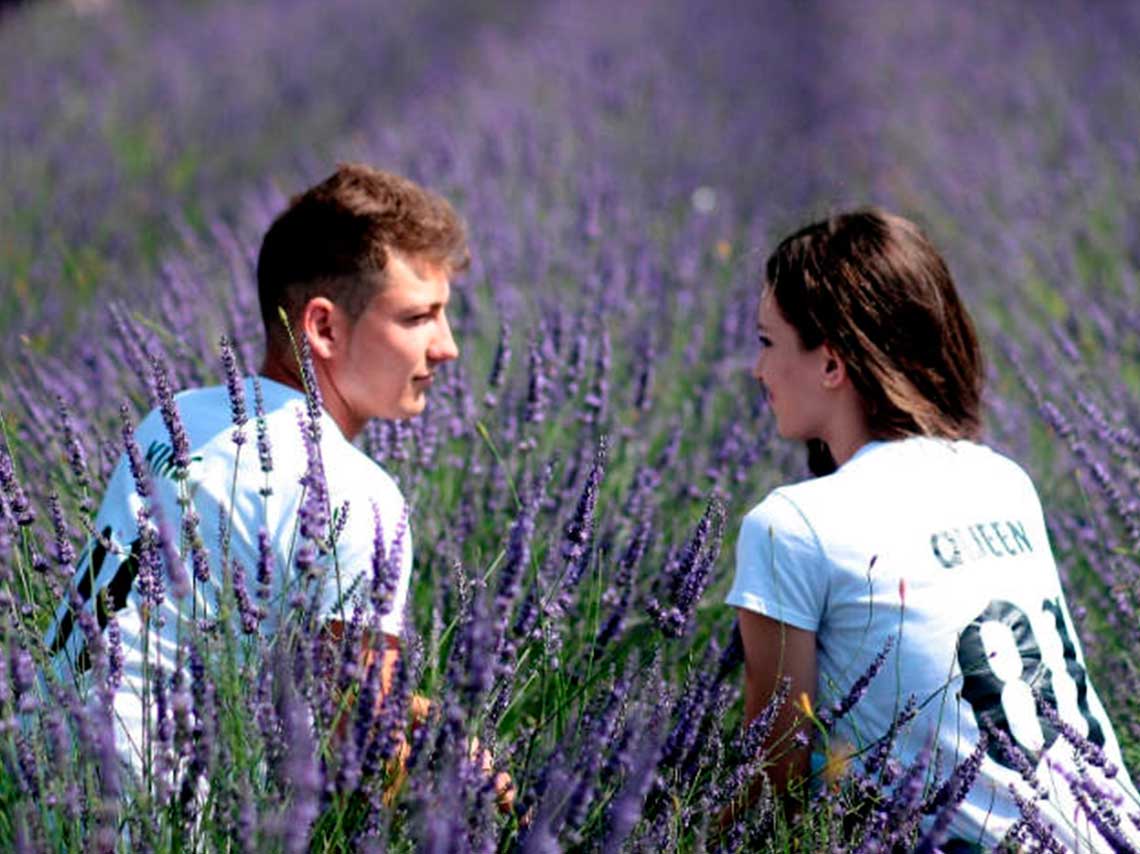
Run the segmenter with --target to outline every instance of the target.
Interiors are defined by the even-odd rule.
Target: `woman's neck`
[[[849,460],[864,446],[875,439],[870,429],[862,401],[853,388],[849,388],[850,392],[840,406],[836,407],[831,422],[827,425],[826,434],[820,437],[826,442],[837,467],[841,466]]]

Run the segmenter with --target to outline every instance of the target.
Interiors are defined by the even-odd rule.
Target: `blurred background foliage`
[[[1039,484],[1085,652],[1134,770],[1140,760],[1140,700],[1137,554],[1140,505],[1140,5],[1121,3],[946,4],[931,0],[522,3],[517,0],[380,0],[72,3],[35,0],[0,7],[0,397],[11,447],[38,506],[58,489],[75,515],[82,496],[63,464],[57,400],[70,407],[99,491],[118,453],[118,402],[128,400],[137,416],[152,402],[137,343],[167,355],[178,386],[217,380],[217,336],[233,334],[246,366],[258,364],[260,335],[251,269],[262,230],[291,194],[329,173],[337,159],[359,159],[409,174],[448,195],[469,221],[475,265],[455,293],[462,359],[431,414],[411,425],[372,425],[365,444],[398,474],[416,507],[419,579],[414,620],[427,639],[426,685],[444,681],[447,648],[430,646],[440,614],[455,616],[454,570],[497,567],[516,508],[510,488],[531,482],[547,459],[557,460],[534,559],[552,555],[604,432],[612,439],[599,505],[598,557],[578,603],[600,603],[616,555],[646,511],[656,540],[633,585],[637,619],[613,668],[645,646],[677,692],[703,665],[707,639],[725,643],[732,615],[718,603],[728,584],[736,519],[771,486],[804,473],[801,450],[772,438],[772,426],[749,378],[759,267],[774,238],[826,212],[874,202],[917,219],[944,252],[983,332],[990,369],[988,439],[1023,463]],[[688,638],[644,644],[645,607],[661,572],[687,541],[711,494],[726,504],[728,525],[709,589]],[[568,620],[553,653],[562,697],[590,667],[590,620]],[[548,694],[521,686],[499,735],[507,744],[541,719]],[[528,381],[537,373],[553,386],[544,421],[527,419]],[[499,388],[491,364],[505,341],[514,356]],[[693,781],[677,795],[678,816],[701,805]],[[566,717],[544,731],[542,752],[555,752]],[[728,733],[738,717],[717,719]]]

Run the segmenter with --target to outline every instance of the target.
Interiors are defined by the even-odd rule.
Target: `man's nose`
[[[439,331],[428,353],[428,357],[432,362],[441,363],[456,359],[459,351],[448,321],[445,314],[441,318]]]

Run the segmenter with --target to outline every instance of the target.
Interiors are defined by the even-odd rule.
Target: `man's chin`
[[[409,419],[420,415],[426,407],[426,395],[421,393],[411,400],[406,403],[402,408],[402,414],[400,417],[404,419]]]

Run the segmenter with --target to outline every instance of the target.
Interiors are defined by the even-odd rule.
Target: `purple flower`
[[[603,326],[600,333],[600,341],[596,355],[590,389],[585,396],[583,403],[585,410],[582,418],[587,424],[596,425],[601,424],[605,417],[608,405],[609,374],[611,359],[611,348],[608,330]]]
[[[679,454],[683,432],[681,423],[678,421],[669,433],[669,437],[659,454],[653,465],[653,469],[659,472],[666,472],[671,470]]]
[[[637,353],[640,366],[634,386],[634,409],[640,413],[646,413],[651,409],[654,374],[654,365],[655,353],[652,340],[647,339]]]
[[[608,854],[616,854],[623,849],[623,844],[641,817],[646,798],[656,780],[656,763],[659,747],[653,728],[644,728],[636,745],[627,747],[629,773],[625,776],[624,784],[615,796],[608,811],[604,851]]]
[[[686,633],[691,625],[696,606],[708,583],[711,569],[717,558],[723,538],[725,513],[723,505],[715,498],[710,500],[692,536],[680,553],[669,559],[658,585],[658,593],[648,599],[646,607],[657,626],[667,637],[679,637]]]
[[[91,484],[87,469],[87,461],[86,454],[76,432],[71,413],[62,395],[57,395],[58,412],[65,453],[73,476],[77,485],[83,493],[82,508],[85,512],[90,512],[93,506],[89,493]]]
[[[236,445],[244,444],[245,436],[242,429],[247,420],[246,404],[242,379],[238,370],[231,342],[227,336],[223,335],[220,340],[221,357],[231,408],[231,417],[235,428],[233,440]]]
[[[407,534],[408,522],[408,510],[405,505],[392,542],[390,554],[386,554],[383,533],[383,524],[378,506],[373,503],[374,529],[372,564],[372,576],[370,596],[375,615],[382,616],[390,613],[400,574],[403,555],[403,541]]]
[[[49,507],[55,535],[55,548],[54,559],[62,571],[71,566],[75,558],[75,553],[69,537],[58,494],[53,492],[49,497]]]
[[[1121,819],[1117,812],[1123,804],[1123,795],[1118,792],[1104,789],[1091,779],[1079,761],[1075,770],[1071,770],[1062,763],[1050,759],[1050,769],[1066,780],[1077,804],[1079,813],[1084,813],[1098,832],[1109,844],[1114,851],[1134,851],[1135,849],[1121,831]]]
[[[210,579],[210,570],[207,554],[200,530],[200,519],[192,504],[187,504],[183,510],[182,521],[182,538],[189,551],[195,582],[203,584],[208,583]]]
[[[489,597],[480,592],[473,597],[472,606],[462,627],[459,656],[453,655],[449,667],[452,683],[460,686],[468,708],[477,708],[479,701],[491,687],[494,675],[494,662],[493,653],[495,645],[494,623],[490,611]]]
[[[636,569],[648,548],[653,529],[651,521],[645,520],[638,525],[624,551],[618,565],[618,570],[612,583],[603,594],[603,603],[613,608],[598,633],[594,647],[599,650],[606,646],[621,633],[632,595],[634,575]]]
[[[8,657],[4,656],[0,649],[0,707],[5,709],[11,702],[14,695],[11,687],[9,683],[9,672]],[[8,722],[3,720],[0,727],[6,727]]]
[[[540,348],[538,342],[532,337],[528,347],[528,386],[524,416],[524,422],[530,424],[544,422],[546,414],[549,380],[547,379]]]
[[[157,540],[165,565],[166,575],[170,582],[170,592],[176,599],[182,599],[191,592],[190,580],[176,546],[174,534],[169,524],[164,518],[156,519],[157,535]]]
[[[328,512],[327,482],[324,473],[319,442],[319,429],[310,418],[307,422],[303,415],[299,415],[299,425],[303,437],[307,460],[306,471],[299,483],[304,487],[304,497],[299,515],[301,536],[310,541],[323,543],[323,539],[327,532]]]
[[[120,759],[116,749],[111,706],[107,704],[97,708],[92,707],[89,712],[94,719],[94,746],[99,766],[100,800],[94,811],[96,820],[93,845],[98,850],[114,850],[118,837],[117,821],[122,793],[122,783],[119,765]]]
[[[972,752],[953,769],[949,778],[934,792],[925,805],[925,811],[935,813],[935,820],[926,834],[915,849],[916,854],[932,854],[944,839],[953,818],[975,781],[988,747],[988,736],[982,731]]]
[[[164,361],[159,356],[151,355],[150,359],[161,416],[172,442],[173,455],[172,459],[176,469],[176,477],[184,478],[190,462],[190,443],[178,410],[171,387],[168,369]]]
[[[831,729],[843,717],[865,696],[870,684],[880,671],[894,645],[895,638],[893,635],[888,637],[882,649],[874,658],[865,671],[855,680],[847,694],[830,708],[820,709],[818,713],[819,719],[826,729]]]
[[[598,448],[591,468],[579,497],[574,514],[564,528],[564,540],[562,554],[568,565],[579,565],[593,533],[595,512],[600,484],[604,475],[607,451],[607,439],[603,436],[599,441]],[[574,575],[580,575],[580,568]]]
[[[26,649],[13,645],[10,649],[10,677],[18,711],[25,713],[33,712],[37,704],[34,688],[35,680],[35,666],[31,656]]]
[[[370,667],[362,686],[357,708],[355,735],[357,750],[364,756],[360,771],[365,778],[372,778],[381,770],[383,763],[392,759],[400,745],[401,735],[407,720],[408,698],[408,667],[402,656],[397,662],[389,692],[385,697],[378,716],[376,714],[376,701],[379,694],[381,674],[379,659]]]
[[[121,683],[123,663],[123,653],[121,633],[118,622],[113,613],[108,613],[107,618],[107,623],[104,629],[107,641],[107,684],[111,691],[116,691]]]
[[[931,773],[931,748],[926,744],[920,751],[912,764],[901,773],[889,798],[882,808],[881,822],[886,831],[886,851],[895,850],[895,846],[906,847],[914,844],[913,835],[921,817],[921,804],[928,777]]]
[[[492,409],[498,404],[498,394],[503,386],[511,358],[510,339],[511,328],[508,320],[503,319],[500,324],[500,332],[497,346],[488,381],[483,403],[485,408]]]
[[[308,429],[312,442],[319,445],[321,437],[321,417],[323,409],[323,403],[313,364],[307,336],[301,335],[299,345],[299,354],[301,371],[306,397],[306,409],[308,417]]]
[[[912,693],[907,699],[902,708],[891,723],[887,733],[869,752],[863,768],[865,775],[870,778],[878,776],[880,784],[889,785],[893,780],[893,775],[889,766],[892,756],[892,752],[898,733],[903,731],[917,715],[919,710],[917,699]]]
[[[167,688],[167,681],[161,662],[156,662],[151,681],[155,712],[154,725],[152,729],[151,749],[154,760],[154,776],[157,792],[169,797],[170,777],[173,770],[171,753],[174,734],[174,723],[171,716]]]
[[[495,606],[499,614],[497,634],[501,636],[518,595],[522,579],[529,566],[531,558],[531,544],[540,507],[553,474],[553,461],[547,463],[533,481],[523,503],[510,527],[505,558],[499,576],[499,583],[496,593]]]
[[[284,849],[291,854],[300,854],[308,849],[311,825],[317,817],[319,809],[319,796],[323,786],[308,712],[302,698],[288,675],[288,669],[279,661],[278,672],[281,695],[278,705],[278,716],[281,721],[286,752],[280,769],[281,779],[291,790],[288,820],[285,825]]]
[[[273,467],[271,443],[269,439],[265,415],[262,389],[260,377],[254,376],[252,381],[253,385],[255,405],[254,409],[256,424],[257,447],[261,471],[266,475],[272,472]],[[273,491],[266,480],[266,484],[261,490],[261,494],[266,498]]]
[[[128,406],[125,402],[120,405],[121,432],[128,463],[135,485],[135,491],[145,502],[153,493],[153,489],[148,468],[144,460],[142,452],[136,440]]]
[[[232,561],[234,592],[242,630],[247,635],[255,634],[261,621],[265,615],[261,608],[253,603],[248,588],[245,568],[238,560]]]
[[[1010,784],[1008,791],[1017,806],[1022,817],[1019,823],[1010,830],[1008,837],[1015,841],[1026,842],[1032,841],[1037,848],[1057,854],[1065,854],[1067,849],[1056,837],[1053,827],[1043,817],[1036,803],[1021,796],[1014,785]]]
[[[350,502],[346,499],[333,513],[333,522],[330,534],[330,541],[334,546],[339,540],[348,522],[350,507]]]
[[[1091,765],[1102,769],[1106,778],[1114,778],[1119,770],[1104,752],[1102,746],[1090,738],[1083,736],[1070,724],[1061,719],[1054,705],[1041,695],[1036,694],[1036,704],[1039,712],[1049,723],[1074,749],[1081,757]],[[1096,734],[1103,738],[1097,728]]]
[[[35,521],[35,515],[14,470],[13,462],[6,443],[0,444],[0,487],[7,496],[10,509],[18,524],[23,527],[30,527]]]
[[[270,594],[272,579],[274,571],[274,554],[270,535],[266,528],[262,527],[258,530],[257,597],[264,601]]]
[[[41,791],[39,769],[32,742],[26,733],[18,732],[15,739],[16,751],[20,771],[18,782],[22,790],[33,799],[39,800]]]

